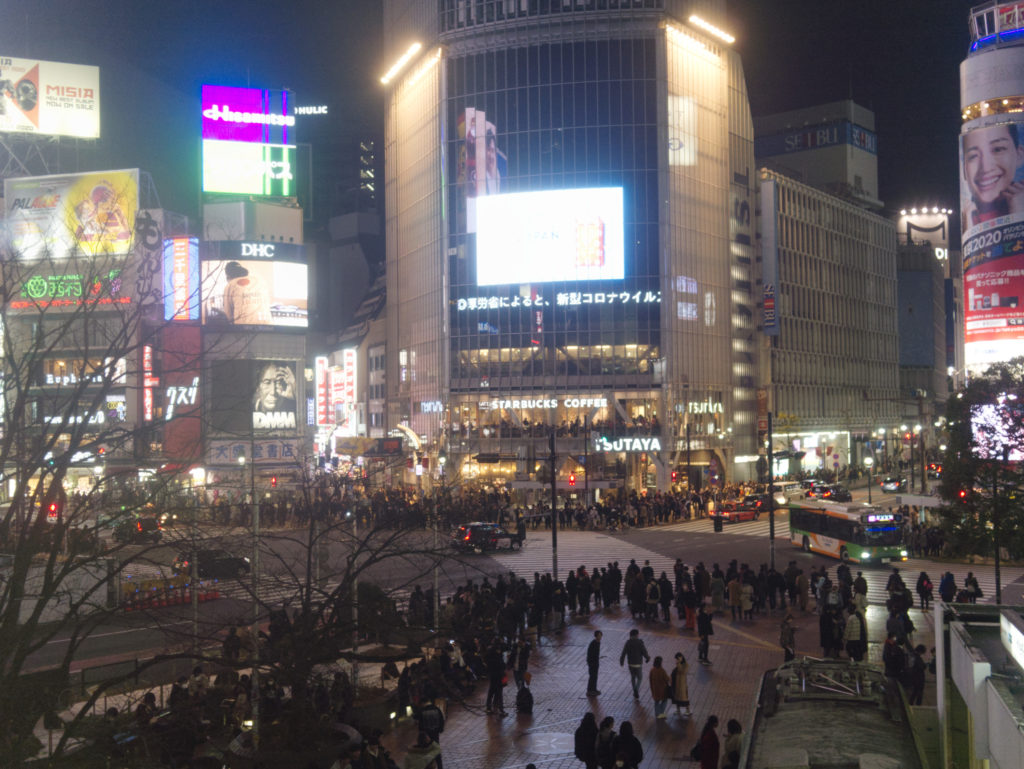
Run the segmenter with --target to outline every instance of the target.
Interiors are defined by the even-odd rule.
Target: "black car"
[[[495,550],[502,548],[517,550],[521,547],[522,542],[517,534],[508,532],[497,523],[474,522],[459,526],[452,532],[450,543],[456,549],[480,552]]]
[[[204,549],[197,551],[197,573],[200,578],[222,578],[243,577],[249,574],[251,569],[249,558],[236,556],[224,550]],[[191,575],[192,569],[189,552],[182,552],[175,560],[172,565],[173,572],[177,575]]]
[[[116,541],[127,544],[158,543],[162,537],[162,527],[156,518],[147,517],[123,521],[114,528],[113,536]]]
[[[824,498],[830,501],[839,502],[848,502],[852,501],[852,496],[849,490],[845,487],[838,484],[834,484],[829,487],[829,492]]]

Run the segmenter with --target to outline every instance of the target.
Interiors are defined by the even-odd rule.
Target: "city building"
[[[990,364],[1005,361],[1024,354],[1024,240],[1021,235],[1024,214],[1013,199],[1024,173],[1024,35],[1024,14],[1019,6],[992,2],[972,8],[969,19],[970,48],[960,68],[960,94],[963,119],[960,140],[960,200],[965,332],[965,367],[968,374],[981,374]]]
[[[149,175],[134,168],[71,174],[9,178],[4,181],[5,236],[2,243],[8,299],[5,310],[3,377],[4,387],[4,431],[21,447],[7,456],[42,457],[49,465],[60,464],[65,493],[89,493],[98,477],[115,476],[136,479],[151,475],[164,465],[161,423],[163,409],[157,380],[164,236],[184,235],[189,225],[184,217],[162,209]],[[11,487],[0,492],[6,495],[37,468],[13,464],[5,469]]]
[[[833,471],[861,463],[862,458],[877,449],[878,429],[888,430],[899,423],[901,411],[899,380],[899,334],[897,318],[897,248],[894,222],[859,205],[765,168],[761,172],[759,223],[763,301],[760,321],[769,342],[766,352],[765,377],[774,415],[773,442],[776,475]]]
[[[755,323],[753,131],[742,67],[726,29],[725,3],[718,0],[590,3],[453,0],[389,0],[384,3],[384,46],[396,63],[381,79],[387,92],[385,143],[387,326],[387,428],[413,432],[427,457],[446,457],[447,476],[525,490],[547,487],[547,460],[553,440],[557,480],[571,494],[603,488],[668,489],[675,480],[696,487],[756,477],[758,345]]]

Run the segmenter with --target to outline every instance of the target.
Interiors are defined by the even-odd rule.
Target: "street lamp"
[[[868,489],[868,504],[872,504],[872,488],[873,484],[872,471],[872,467],[874,463],[874,459],[870,456],[864,458],[863,462],[868,469],[869,480]]]

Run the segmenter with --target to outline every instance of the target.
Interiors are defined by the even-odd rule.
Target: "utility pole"
[[[769,538],[770,546],[769,561],[770,569],[775,570],[775,509],[774,492],[773,417],[772,412],[768,411],[767,417],[768,466],[769,482],[768,488],[769,522]]]
[[[557,540],[557,489],[556,466],[555,443],[555,429],[552,425],[549,437],[551,484],[551,521],[552,543],[552,563],[553,577],[556,581],[558,577]]]

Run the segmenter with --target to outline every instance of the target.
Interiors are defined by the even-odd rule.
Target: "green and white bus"
[[[865,564],[907,560],[907,551],[903,535],[903,515],[864,505],[850,505],[822,502],[789,508],[791,542],[807,552],[815,552],[834,557],[846,562]]]

